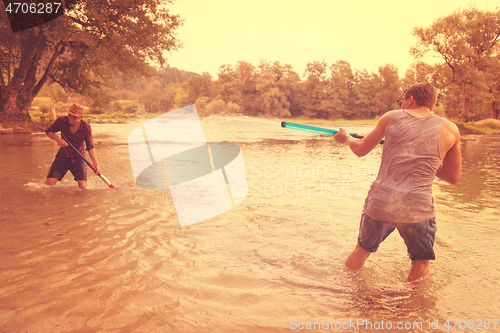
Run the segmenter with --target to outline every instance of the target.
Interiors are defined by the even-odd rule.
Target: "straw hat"
[[[69,114],[70,114],[77,117],[84,117],[84,106],[83,106],[79,104],[74,104],[69,108],[67,109]]]

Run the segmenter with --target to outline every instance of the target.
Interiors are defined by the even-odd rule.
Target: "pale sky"
[[[398,67],[401,77],[413,61],[408,49],[416,43],[416,39],[411,33],[414,27],[429,27],[437,18],[449,15],[459,8],[467,8],[474,6],[481,10],[493,10],[500,6],[500,0],[305,0],[174,0],[174,4],[169,6],[171,13],[180,14],[185,23],[176,34],[184,46],[178,51],[171,52],[168,56],[168,65],[184,70],[198,73],[209,72],[215,80],[219,67],[225,64],[235,65],[239,61],[249,62],[255,66],[263,59],[269,61],[279,61],[282,65],[290,64],[302,78],[307,62],[325,60],[329,66],[339,60],[344,60],[350,63],[352,70],[366,70],[376,72],[381,65],[392,64]]]

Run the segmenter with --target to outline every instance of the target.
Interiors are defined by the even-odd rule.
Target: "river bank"
[[[475,122],[456,122],[461,134],[474,134],[495,135],[500,135],[500,120],[496,119],[485,119]]]
[[[483,135],[500,135],[500,120],[494,119],[486,119],[474,122],[465,122],[453,121],[459,129],[462,135],[470,134]],[[28,124],[16,123],[0,123],[0,134],[29,134],[39,132],[43,132],[51,124],[47,121],[34,121]],[[302,117],[286,119],[288,121],[321,125],[322,124],[334,124],[365,125],[375,125],[379,119],[348,120],[344,119],[327,120],[321,119],[312,119]],[[153,114],[151,115],[143,115],[132,117],[125,119],[123,117],[110,115],[106,117],[102,117],[98,119],[94,117],[86,117],[85,120],[92,124],[96,123],[103,124],[125,124],[129,122],[140,121],[145,121],[157,115]],[[281,121],[281,119],[277,119],[261,118],[273,121]],[[219,116],[209,116],[208,118],[213,117]]]

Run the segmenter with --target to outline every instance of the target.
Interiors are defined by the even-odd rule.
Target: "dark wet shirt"
[[[86,150],[94,149],[91,127],[88,123],[82,120],[78,129],[75,133],[72,133],[70,129],[71,125],[70,125],[68,116],[57,117],[55,122],[44,132],[48,133],[51,132],[55,133],[61,131],[62,137],[68,141],[85,157],[84,147],[83,143],[86,142]],[[61,147],[56,156],[57,159],[71,160],[75,161],[81,158],[70,146],[67,147]]]

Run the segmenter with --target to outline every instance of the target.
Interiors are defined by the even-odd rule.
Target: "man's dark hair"
[[[404,91],[403,96],[404,97],[412,96],[416,102],[418,106],[423,106],[428,107],[431,111],[437,102],[437,89],[429,83],[425,82],[426,83],[420,83],[412,86]]]

